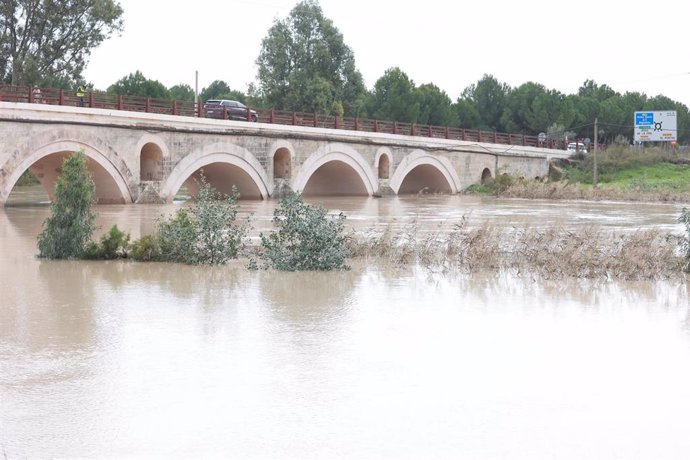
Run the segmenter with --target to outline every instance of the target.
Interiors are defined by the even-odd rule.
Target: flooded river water
[[[690,457],[690,317],[688,285],[683,280],[626,283],[577,280],[542,281],[508,274],[435,275],[417,267],[380,268],[354,261],[352,271],[327,273],[249,272],[242,262],[216,268],[124,262],[47,261],[36,260],[36,237],[49,210],[44,206],[29,206],[31,189],[20,189],[13,197],[15,205],[0,210],[0,458],[129,458],[352,459],[677,459]],[[613,231],[652,228],[681,232],[676,220],[681,205],[530,201],[455,196],[411,198],[335,198],[319,200],[329,209],[346,213],[348,226],[359,228],[418,225],[422,228],[450,227],[465,215],[470,224],[600,226]],[[180,205],[96,207],[102,232],[115,223],[136,238],[153,230],[156,218]],[[242,202],[242,213],[252,213],[255,232],[269,230],[274,202]]]

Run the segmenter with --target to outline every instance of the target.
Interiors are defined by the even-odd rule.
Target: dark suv
[[[208,100],[204,105],[205,114],[207,118],[212,118],[251,121],[257,122],[258,120],[257,112],[248,108],[240,102],[232,100]]]

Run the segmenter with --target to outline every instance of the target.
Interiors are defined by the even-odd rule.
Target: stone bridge
[[[281,196],[289,191],[302,192],[305,196],[440,193],[451,194],[504,173],[530,178],[544,177],[548,172],[550,159],[567,157],[567,152],[559,150],[389,134],[254,123],[110,110],[22,103],[0,102],[0,206],[4,205],[17,181],[27,169],[36,175],[51,198],[63,159],[76,150],[85,152],[94,180],[99,203],[134,203],[171,202],[183,186],[193,196],[202,171],[208,182],[225,194],[236,186],[242,199],[265,199]]]

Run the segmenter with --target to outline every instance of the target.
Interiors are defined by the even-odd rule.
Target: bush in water
[[[88,259],[92,259],[111,260],[121,258],[128,258],[130,235],[122,231],[115,224],[106,234],[101,237],[100,244],[91,241],[87,246],[84,257]]]
[[[55,193],[55,199],[51,207],[51,216],[46,219],[43,224],[43,231],[38,237],[39,256],[51,259],[66,259],[83,257],[88,243],[95,228],[94,222],[95,216],[90,207],[96,202],[95,187],[94,183],[86,165],[86,155],[82,152],[77,152],[65,159],[62,165],[62,170],[56,184]]]
[[[177,211],[171,219],[159,223],[156,243],[151,241],[145,245],[149,247],[148,254],[157,255],[158,260],[191,264],[206,264],[213,265],[226,263],[230,259],[237,258],[243,239],[247,233],[248,223],[238,223],[237,218],[238,207],[237,202],[239,195],[234,187],[232,195],[225,195],[215,190],[202,176],[200,189],[195,206],[188,210],[184,208]]]
[[[268,235],[261,234],[261,244],[263,249],[259,256],[266,262],[266,267],[289,271],[310,270],[326,270],[349,269],[344,260],[351,255],[345,245],[344,226],[345,216],[341,213],[335,218],[328,219],[326,210],[319,206],[311,206],[305,203],[300,195],[292,193],[281,200],[279,205],[274,212],[273,222],[278,228],[278,232],[272,232]]]

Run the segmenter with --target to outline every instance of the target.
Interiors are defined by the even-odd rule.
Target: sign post
[[[634,139],[636,142],[665,141],[677,141],[677,111],[641,111],[635,113],[635,122]]]

